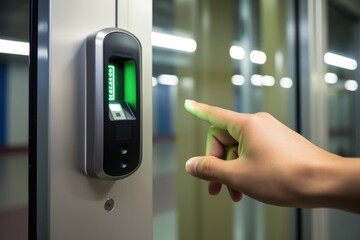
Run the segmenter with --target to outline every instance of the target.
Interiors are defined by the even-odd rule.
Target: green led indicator
[[[108,65],[108,100],[110,101],[114,101],[115,99],[115,66],[113,65]]]
[[[124,62],[124,100],[127,102],[134,112],[136,112],[136,101],[137,103],[136,96],[136,64],[134,60],[129,60]]]

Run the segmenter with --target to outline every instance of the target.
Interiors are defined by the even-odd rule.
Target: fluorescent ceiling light
[[[240,86],[244,85],[245,81],[245,78],[241,75],[233,75],[231,79],[231,81],[233,85]]]
[[[347,80],[344,84],[345,89],[349,91],[356,91],[358,88],[358,83],[354,80]]]
[[[337,83],[338,79],[338,76],[334,73],[329,72],[325,74],[324,78],[326,83],[330,84],[334,84]]]
[[[189,52],[193,52],[196,50],[197,46],[196,41],[192,39],[188,38],[180,37],[172,35],[155,32],[152,32],[152,45],[158,47],[171,49],[180,51]]]
[[[167,85],[174,86],[178,85],[179,80],[177,76],[173,75],[163,74],[158,77],[158,83],[163,85]]]
[[[155,87],[158,83],[157,79],[154,77],[152,77],[152,86]]]
[[[262,82],[263,80],[262,81],[263,76],[261,75],[255,74],[253,75],[252,75],[250,79],[251,83],[255,86],[262,86]]]
[[[194,79],[190,77],[183,77],[180,82],[182,87],[186,89],[193,89],[194,87]]]
[[[351,70],[355,70],[357,67],[357,61],[351,58],[346,57],[336,54],[328,52],[324,55],[324,59],[325,63],[331,65],[346,69]]]
[[[0,39],[0,53],[11,54],[18,55],[29,56],[29,43],[17,41],[15,41]]]
[[[239,46],[232,46],[229,51],[229,53],[231,57],[231,58],[235,59],[240,60],[244,59],[245,56],[245,52],[243,48]]]
[[[262,87],[260,86],[265,86],[270,87],[275,85],[275,78],[273,76],[267,75],[262,76],[262,75],[257,74],[253,74],[250,79],[252,85]]]
[[[250,54],[250,58],[251,62],[255,63],[256,64],[264,64],[266,61],[266,55],[265,53],[261,51],[253,50]]]
[[[293,84],[293,82],[291,78],[285,77],[283,78],[281,78],[280,81],[280,86],[283,88],[291,88]]]
[[[266,75],[264,76],[263,76],[262,80],[262,84],[265,86],[274,86],[275,82],[275,78],[272,76]]]

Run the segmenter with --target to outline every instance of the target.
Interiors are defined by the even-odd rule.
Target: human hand
[[[298,207],[312,207],[323,206],[324,193],[336,184],[332,178],[334,174],[328,169],[336,163],[334,155],[324,151],[278,121],[268,113],[245,114],[235,112],[189,100],[185,100],[185,109],[199,118],[212,124],[208,131],[206,151],[206,156],[200,156],[189,159],[186,164],[186,170],[193,176],[209,181],[209,193],[215,195],[219,193],[222,183],[229,187],[231,197],[235,201],[240,201],[242,193],[263,202],[275,205]],[[326,160],[326,164],[322,163]]]

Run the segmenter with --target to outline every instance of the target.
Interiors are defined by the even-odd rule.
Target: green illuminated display
[[[109,106],[110,120],[124,120],[131,115],[136,119],[137,111],[137,99],[138,93],[136,66],[136,62],[130,59],[118,57],[111,57],[107,66],[107,88],[106,86],[107,93],[107,97]],[[121,111],[113,107],[120,107],[124,108],[124,111]]]
[[[127,102],[134,112],[136,112],[136,105],[137,99],[136,101],[137,96],[136,91],[136,65],[134,60],[129,60],[124,62],[124,100]]]
[[[115,93],[116,95],[115,86],[115,77],[116,79],[115,72],[115,66],[113,65],[108,65],[108,100],[110,101],[114,101],[115,99]]]

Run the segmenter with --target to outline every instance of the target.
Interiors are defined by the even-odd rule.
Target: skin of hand
[[[189,100],[185,100],[185,107],[188,112],[212,125],[209,129],[207,137],[206,155],[191,158],[186,163],[186,171],[198,178],[209,181],[209,193],[213,195],[219,194],[222,184],[227,185],[232,201],[239,201],[243,194],[265,203],[281,206],[310,208],[321,207],[335,208],[360,213],[360,159],[350,158],[344,158],[330,153],[316,146],[300,135],[284,125],[267,113],[243,114]]]

